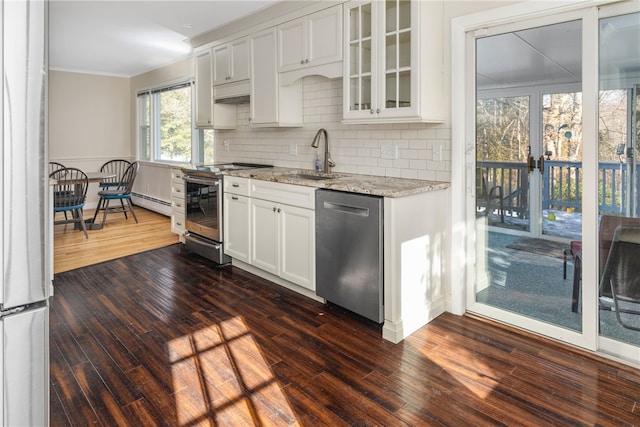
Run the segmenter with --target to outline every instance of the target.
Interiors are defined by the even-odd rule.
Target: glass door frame
[[[474,188],[475,184],[475,38],[487,35],[489,28],[500,26],[500,32],[512,31],[580,19],[583,25],[582,44],[583,55],[582,68],[583,118],[597,118],[598,80],[598,6],[611,2],[603,1],[588,1],[582,3],[556,6],[541,2],[519,4],[452,19],[452,81],[464,82],[463,85],[452,85],[452,117],[464,117],[464,122],[452,127],[452,157],[465,160],[452,163],[452,203],[454,215],[452,219],[453,233],[451,258],[453,262],[462,261],[464,268],[455,265],[452,269],[452,312],[462,314],[468,310],[536,333],[593,351],[597,349],[597,252],[597,120],[585,119],[583,125],[584,148],[583,157],[584,172],[583,185],[583,232],[584,262],[582,291],[582,333],[573,331],[475,302],[476,256],[475,245],[480,233],[476,233]]]

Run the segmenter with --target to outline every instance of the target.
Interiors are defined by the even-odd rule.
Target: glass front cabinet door
[[[344,123],[361,123],[373,121],[378,123],[421,122],[441,123],[443,119],[442,106],[443,93],[442,80],[443,60],[442,37],[442,2],[432,2],[401,0],[380,1],[351,1],[345,5],[345,12],[344,117]]]

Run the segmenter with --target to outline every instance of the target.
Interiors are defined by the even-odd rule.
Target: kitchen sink
[[[341,177],[343,175],[331,174],[323,174],[303,173],[294,173],[285,175],[283,176],[292,178],[312,180],[317,180],[315,181],[333,179]]]

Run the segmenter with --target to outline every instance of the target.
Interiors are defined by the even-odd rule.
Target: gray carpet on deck
[[[563,261],[561,257],[539,255],[526,251],[508,248],[522,238],[490,231],[488,238],[489,249],[488,264],[491,285],[476,294],[477,301],[493,306],[577,331],[581,330],[581,314],[571,312],[573,266],[570,261],[567,270],[567,279],[563,281]],[[601,321],[600,329],[601,335],[640,346],[640,332],[627,329],[620,326],[615,317],[615,313],[600,310],[599,314]],[[640,326],[640,315],[629,318]]]

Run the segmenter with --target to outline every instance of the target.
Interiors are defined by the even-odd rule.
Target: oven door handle
[[[199,178],[183,176],[183,178],[185,182],[210,186],[219,186],[220,184],[220,180],[216,179]]]

